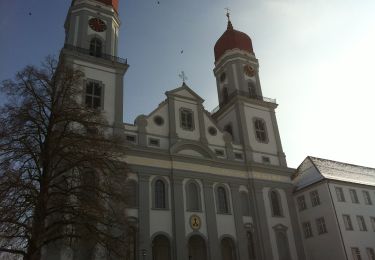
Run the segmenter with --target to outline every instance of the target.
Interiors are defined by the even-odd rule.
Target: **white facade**
[[[298,208],[299,222],[304,243],[305,251],[308,259],[344,259],[357,260],[353,254],[354,251],[358,252],[362,259],[372,259],[369,254],[375,250],[375,188],[374,184],[375,178],[375,169],[352,165],[311,157],[307,157],[298,169],[293,179],[296,189],[294,196],[295,202]],[[326,227],[326,232],[319,234],[317,220],[319,218],[324,218]],[[318,193],[320,204],[313,206],[312,201],[312,191]],[[306,235],[304,227],[304,223],[311,223],[312,235]],[[302,210],[301,205],[301,198],[305,199],[306,208]],[[365,194],[368,194],[368,198],[365,202]],[[361,225],[363,218],[364,226]]]

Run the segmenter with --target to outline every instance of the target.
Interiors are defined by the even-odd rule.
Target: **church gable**
[[[170,91],[167,91],[166,94],[168,97],[172,96],[184,99],[188,99],[191,100],[196,101],[199,103],[203,103],[204,100],[190,88],[184,83],[181,87],[175,89]]]
[[[168,136],[169,134],[169,122],[168,105],[166,101],[164,101],[153,111],[146,117],[147,123],[146,129],[147,133],[164,136]]]

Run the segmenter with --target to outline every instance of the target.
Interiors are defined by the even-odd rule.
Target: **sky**
[[[226,29],[225,7],[230,7],[233,27],[248,34],[252,40],[255,54],[260,64],[260,77],[263,95],[277,100],[278,106],[276,113],[283,147],[289,167],[297,167],[307,155],[371,167],[375,167],[375,134],[374,103],[375,85],[373,80],[375,56],[375,0],[165,0],[131,0],[120,0],[119,11],[121,22],[118,56],[128,59],[130,66],[125,76],[124,107],[124,121],[132,123],[137,115],[149,113],[166,98],[164,92],[181,86],[180,72],[184,71],[188,78],[187,84],[205,100],[204,105],[209,112],[218,105],[215,79],[212,71],[214,67],[214,44]],[[0,80],[11,78],[17,71],[30,64],[38,65],[48,55],[58,56],[64,40],[64,23],[71,0],[0,0]]]

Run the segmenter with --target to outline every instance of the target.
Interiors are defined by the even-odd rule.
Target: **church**
[[[116,133],[124,136],[126,153],[124,160],[129,166],[128,186],[134,195],[127,211],[127,216],[132,226],[126,260],[253,260],[257,259],[294,260],[313,259],[306,256],[294,195],[295,188],[291,177],[296,170],[288,167],[283,149],[275,112],[277,105],[274,99],[263,96],[259,74],[259,64],[249,36],[232,25],[228,15],[227,26],[213,48],[215,58],[213,71],[217,86],[218,108],[208,112],[203,105],[204,100],[183,81],[182,85],[165,92],[165,99],[150,114],[137,116],[133,124],[123,123],[123,101],[124,91],[123,80],[129,65],[127,61],[118,57],[118,39],[119,29],[118,0],[72,0],[65,24],[66,37],[60,58],[84,72],[85,104],[102,110]],[[62,254],[55,259],[70,259]]]

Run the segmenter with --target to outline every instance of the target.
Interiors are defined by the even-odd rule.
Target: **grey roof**
[[[318,170],[323,177],[327,179],[332,179],[341,181],[350,182],[368,185],[375,186],[375,169],[367,167],[349,164],[330,160],[313,157],[310,156],[308,157]]]

